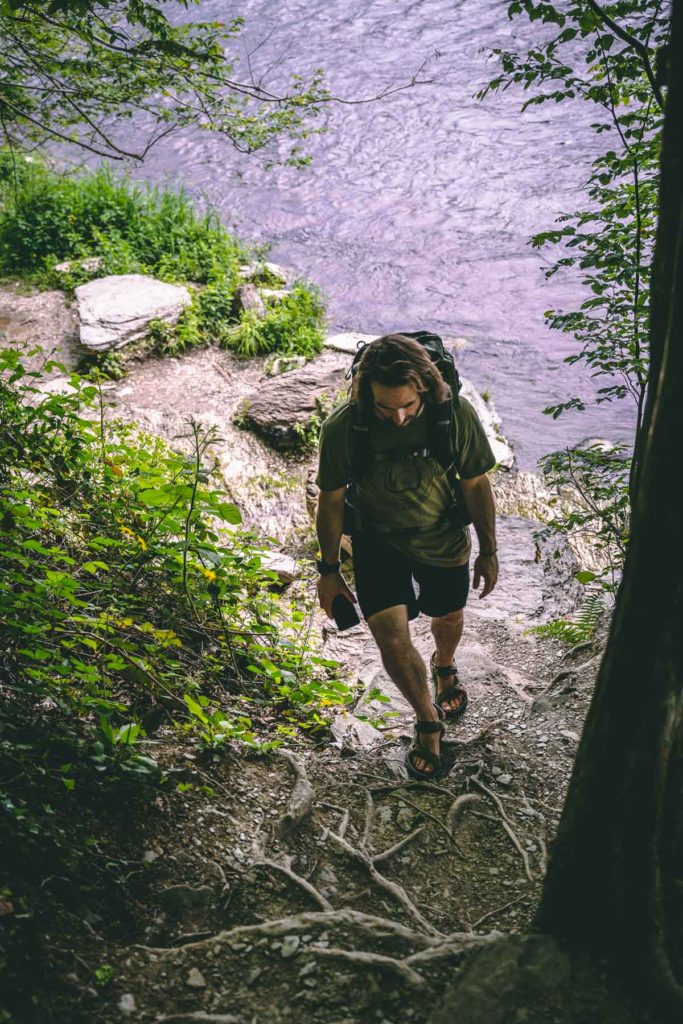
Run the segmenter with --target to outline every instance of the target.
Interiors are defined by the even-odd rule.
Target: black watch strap
[[[320,575],[326,575],[336,573],[341,569],[341,563],[339,560],[334,563],[329,563],[322,559],[316,560],[316,566],[317,570]]]

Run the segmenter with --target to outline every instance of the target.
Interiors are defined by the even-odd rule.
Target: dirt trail
[[[427,1021],[465,956],[500,932],[525,931],[532,919],[593,681],[598,646],[567,652],[558,644],[525,633],[547,604],[570,607],[576,596],[560,582],[571,577],[571,561],[539,556],[531,521],[510,515],[500,522],[501,583],[486,602],[471,596],[458,661],[471,703],[462,720],[450,726],[444,746],[448,772],[432,784],[407,781],[401,766],[412,730],[412,713],[385,675],[365,625],[340,636],[317,612],[312,635],[363,690],[353,710],[335,722],[334,739],[260,757],[236,751],[202,763],[175,748],[174,758],[186,756],[192,792],[156,799],[142,829],[129,838],[125,901],[129,912],[125,941],[100,927],[89,928],[87,959],[111,966],[113,979],[103,987],[86,986],[80,995],[83,1021],[210,1021],[249,1024]],[[242,397],[262,378],[260,364],[238,364],[225,353],[205,350],[178,360],[142,363],[111,390],[112,411],[172,439],[188,414],[217,427],[221,437],[218,464],[248,523],[279,540],[282,552],[301,558],[310,555],[313,538],[305,501],[312,457],[278,455],[232,422]],[[413,624],[415,642],[427,661],[432,650],[427,619]],[[372,698],[377,687],[390,703]]]

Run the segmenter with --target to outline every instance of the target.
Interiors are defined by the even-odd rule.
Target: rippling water
[[[467,337],[471,346],[458,357],[462,371],[493,396],[522,467],[529,468],[543,452],[589,436],[628,437],[627,411],[614,407],[550,420],[541,408],[577,392],[585,396],[595,387],[585,374],[561,362],[572,346],[567,338],[544,327],[543,310],[579,303],[582,291],[576,280],[546,282],[541,274],[545,258],[527,245],[531,233],[550,226],[559,212],[579,206],[595,140],[589,128],[596,112],[584,104],[549,104],[520,114],[521,95],[511,90],[480,102],[472,96],[495,72],[496,64],[486,63],[487,49],[532,41],[539,27],[506,20],[507,3],[497,0],[248,0],[240,6],[245,19],[244,51],[261,44],[251,59],[256,73],[275,64],[275,78],[323,66],[334,94],[359,99],[406,81],[427,57],[431,73],[442,77],[433,84],[411,88],[376,103],[329,106],[324,115],[327,133],[310,141],[313,165],[301,171],[283,168],[265,172],[262,159],[237,156],[226,141],[197,132],[177,138],[154,151],[143,172],[156,180],[169,175],[217,207],[226,223],[247,239],[273,242],[272,257],[321,285],[327,299],[332,327],[373,332],[430,327],[442,333]],[[225,0],[203,0],[199,16],[218,20],[227,16]]]

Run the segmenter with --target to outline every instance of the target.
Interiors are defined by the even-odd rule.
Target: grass
[[[1,150],[0,155],[0,275],[41,287],[57,287],[69,292],[92,277],[113,274],[142,273],[170,282],[188,284],[193,292],[193,303],[173,330],[157,324],[151,334],[159,352],[177,353],[210,342],[230,348],[241,358],[270,353],[313,355],[323,347],[324,306],[316,289],[300,281],[282,301],[268,301],[266,316],[260,319],[252,313],[237,315],[234,303],[235,291],[240,282],[239,266],[255,255],[223,227],[215,211],[197,212],[187,192],[134,183],[127,177],[115,176],[107,166],[85,173],[58,173],[42,160]],[[258,282],[272,285],[274,278],[262,264],[255,277]],[[91,256],[100,257],[101,265],[95,270],[84,270],[79,263]],[[69,273],[55,272],[54,265],[66,261],[74,263]]]

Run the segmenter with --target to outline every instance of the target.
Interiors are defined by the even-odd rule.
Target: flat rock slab
[[[91,281],[76,288],[75,292],[80,323],[80,341],[83,346],[94,351],[105,351],[118,348],[147,335],[152,320],[160,320],[169,325],[177,322],[183,310],[191,304],[191,297],[187,287],[171,284],[140,274],[112,275]]]
[[[258,388],[246,395],[240,415],[243,424],[254,431],[273,447],[279,450],[289,450],[301,447],[304,441],[302,433],[315,414],[324,418],[334,405],[343,398],[348,386],[345,375],[349,362],[343,355],[331,352],[321,356],[301,369],[292,370],[260,383]]]
[[[27,295],[20,293],[16,287],[9,286],[0,290],[0,347],[25,346],[30,349],[41,345],[42,352],[23,360],[27,369],[32,371],[40,368],[48,357],[63,364],[67,372],[76,368],[81,353],[78,344],[78,321],[75,309],[68,305],[64,293],[60,291],[45,291]]]

